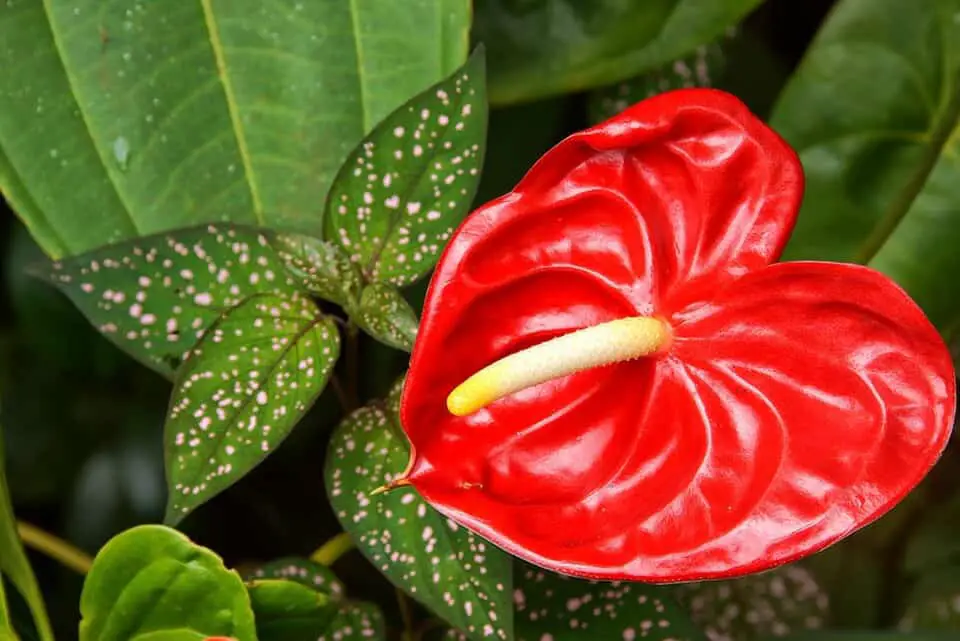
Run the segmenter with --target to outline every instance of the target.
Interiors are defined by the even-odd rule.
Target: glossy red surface
[[[880,516],[914,487],[936,461],[949,436],[955,409],[955,376],[948,350],[921,311],[890,279],[862,266],[811,262],[774,264],[794,225],[803,187],[801,165],[790,147],[730,95],[713,90],[681,90],[646,100],[613,119],[565,139],[541,159],[513,191],[475,211],[454,235],[431,283],[401,405],[401,421],[415,452],[407,477],[434,507],[523,559],[560,572],[599,578],[674,581],[733,576],[774,566],[817,551]],[[444,400],[454,387],[482,367],[512,352],[568,331],[631,315],[657,315],[670,321],[675,341],[665,355],[589,370],[513,394],[466,418],[449,415]]]

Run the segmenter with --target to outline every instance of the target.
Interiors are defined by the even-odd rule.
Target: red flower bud
[[[881,273],[853,264],[777,261],[794,225],[803,190],[802,167],[790,147],[733,96],[713,90],[680,90],[645,100],[605,123],[571,136],[547,153],[511,192],[473,212],[452,238],[432,280],[402,399],[401,420],[414,452],[402,482],[413,484],[434,507],[517,556],[555,571],[596,578],[671,581],[726,577],[762,570],[815,552],[881,516],[909,492],[934,464],[948,440],[955,411],[955,375],[949,353],[934,327],[905,293]]]

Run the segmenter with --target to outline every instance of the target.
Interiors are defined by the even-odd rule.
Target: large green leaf
[[[435,511],[410,487],[378,495],[370,494],[403,471],[409,458],[409,446],[399,426],[397,408],[400,386],[398,382],[386,402],[369,405],[348,416],[334,433],[329,447],[325,470],[327,492],[338,518],[364,555],[392,581],[473,640],[513,638],[510,557],[491,544]]]
[[[54,255],[80,252],[127,237],[205,222],[229,221],[318,231],[325,194],[344,157],[375,124],[414,94],[455,70],[466,59],[470,11],[469,0],[422,0],[406,2],[348,0],[201,0],[189,2],[143,2],[129,5],[101,0],[7,0],[0,10],[0,174],[1,189],[47,251]]]
[[[617,82],[655,68],[692,53],[697,47],[713,40],[759,4],[763,0],[645,0],[641,2],[625,2],[621,0],[534,0],[523,2],[512,0],[477,0],[474,38],[489,46],[490,99],[495,104],[513,103],[563,93],[584,90]]]
[[[310,299],[296,292],[292,295],[264,294],[251,297],[226,312],[206,333],[179,369],[164,431],[169,498],[165,522],[177,524],[186,514],[232,485],[278,447],[322,392],[339,355],[339,335],[333,320],[320,312]]]
[[[6,482],[2,431],[0,431],[0,576],[5,577],[17,589],[27,602],[33,616],[41,641],[54,641],[41,591],[24,552],[17,529],[11,501]],[[4,607],[6,603],[2,590],[2,579],[0,579],[0,632],[5,618]]]
[[[766,572],[729,580],[683,584],[676,587],[677,598],[687,607],[694,622],[706,632],[711,641],[755,641],[769,637],[781,637],[792,632],[806,630],[819,630],[829,622],[829,598],[809,571],[799,565],[790,565]]]
[[[864,262],[883,270],[902,284],[941,328],[950,328],[960,321],[960,282],[953,275],[960,271],[960,185],[960,25],[960,0],[915,0],[907,10],[900,0],[841,0],[820,31],[800,67],[778,101],[771,123],[799,152],[807,175],[806,195],[798,226],[784,257]]]
[[[382,613],[375,604],[344,600],[344,587],[329,568],[305,559],[288,558],[277,560],[254,570],[250,575],[249,587],[257,619],[259,641],[297,641],[301,639],[311,639],[317,641],[384,641],[385,629]],[[332,610],[325,621],[323,609],[317,605],[322,600]],[[267,617],[270,622],[269,629],[265,631],[264,624]]]
[[[256,641],[254,618],[247,592],[238,574],[225,568],[221,559],[208,549],[196,545],[175,530],[149,524],[128,530],[117,536],[101,549],[85,581],[80,603],[80,641],[125,641],[134,639],[160,641],[200,641],[211,636],[229,637],[237,641]]]

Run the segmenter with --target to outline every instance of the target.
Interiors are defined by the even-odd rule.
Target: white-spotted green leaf
[[[286,558],[277,560],[256,569],[246,577],[255,585],[264,580],[283,580],[288,583],[293,582],[325,598],[336,609],[325,628],[314,634],[280,637],[283,641],[304,638],[315,639],[319,641],[380,641],[385,639],[384,621],[380,609],[371,603],[345,601],[343,585],[329,568],[309,560],[296,558]],[[306,598],[301,594],[304,609],[308,609]],[[261,633],[259,641],[268,641]],[[258,603],[254,598],[254,609]],[[258,617],[258,632],[260,627],[260,621]]]
[[[693,53],[639,76],[591,92],[588,97],[588,106],[589,118],[592,123],[599,123],[621,112],[630,106],[642,100],[658,94],[675,89],[697,87],[714,87],[717,79],[724,70],[726,62],[724,48],[728,40],[736,35],[737,27],[730,27],[724,38],[698,47]]]
[[[225,567],[221,558],[208,549],[197,545],[175,530],[158,525],[145,525],[128,530],[116,536],[100,550],[84,583],[80,604],[81,619],[79,641],[189,640],[198,641],[211,637],[228,637],[237,641],[257,641],[254,618],[247,592],[239,575]]]
[[[956,565],[944,565],[922,576],[909,595],[907,606],[897,628],[905,632],[926,631],[949,631],[960,632],[960,568]]]
[[[688,608],[693,621],[705,631],[710,641],[749,641],[784,636],[790,633],[822,629],[829,619],[829,597],[808,570],[799,565],[788,565],[766,572],[729,580],[683,584],[676,587],[677,598]]]
[[[252,229],[210,225],[150,236],[106,247],[52,264],[43,274],[69,297],[99,331],[137,359],[167,376],[171,376],[189,349],[195,345],[199,335],[226,310],[253,294],[268,292],[292,292],[296,288],[266,236]]]
[[[339,354],[339,336],[332,318],[322,315],[313,302],[298,292],[291,294],[261,294],[248,299],[226,312],[203,336],[179,370],[165,428],[165,449],[169,496],[165,522],[175,525],[188,513],[237,481],[276,449],[321,393]]]
[[[339,602],[343,600],[345,589],[338,577],[328,567],[310,560],[294,557],[278,559],[258,567],[245,576],[246,580],[265,579],[283,579],[295,581],[314,590],[328,595],[332,601]]]
[[[673,594],[668,587],[631,583],[596,582],[570,578],[542,570],[518,561],[514,570],[515,583],[514,598],[517,641],[580,641],[586,638],[601,640],[702,641],[704,637],[674,600]]]
[[[362,279],[356,267],[339,246],[333,243],[308,236],[288,233],[271,234],[271,243],[283,261],[287,269],[301,287],[324,299],[348,308],[357,304],[362,286]]]
[[[325,237],[341,244],[369,281],[385,281],[404,286],[424,275],[435,263],[445,243],[470,207],[479,181],[487,128],[484,52],[479,47],[464,66],[448,78],[419,94],[380,123],[349,156],[334,180],[327,201],[325,217]]]
[[[325,470],[327,492],[339,520],[364,555],[393,582],[453,626],[465,632],[470,639],[513,639],[510,557],[488,542],[436,512],[411,488],[406,487],[373,497],[371,491],[402,473],[409,458],[409,448],[389,403],[365,406],[347,417],[336,430],[329,446]]]
[[[386,345],[411,352],[416,336],[419,322],[416,313],[399,291],[393,286],[387,283],[375,283],[364,288],[358,305],[351,317],[360,327],[373,337]]]

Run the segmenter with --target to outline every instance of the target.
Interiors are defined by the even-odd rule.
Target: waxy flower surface
[[[815,262],[776,263],[794,225],[803,192],[802,166],[790,147],[732,96],[713,90],[680,90],[648,99],[605,123],[569,137],[546,154],[511,192],[473,212],[451,239],[430,286],[401,404],[401,422],[412,445],[413,457],[401,480],[416,487],[434,507],[521,558],[557,571],[596,578],[671,581],[726,577],[766,569],[817,551],[882,515],[916,485],[940,456],[949,436],[955,410],[955,373],[944,342],[914,302],[888,278],[863,266]]]

